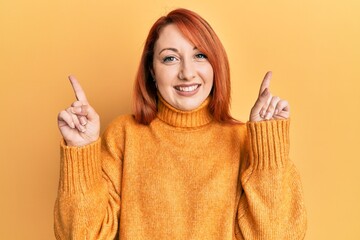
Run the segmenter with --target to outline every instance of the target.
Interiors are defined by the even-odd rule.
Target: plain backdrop
[[[131,103],[133,83],[144,41],[150,27],[155,20],[174,8],[183,7],[197,12],[207,20],[218,34],[227,51],[231,66],[232,88],[232,115],[243,121],[247,121],[250,109],[256,99],[262,78],[268,69],[274,71],[270,90],[291,103],[291,156],[302,177],[308,216],[307,240],[360,240],[360,140],[359,114],[360,104],[360,0],[317,0],[227,1],[159,0],[145,1],[123,0],[65,0],[59,1],[37,0],[30,1],[12,0],[0,0],[0,212],[0,239],[54,239],[53,228],[53,207],[56,196],[59,173],[59,145],[60,137],[56,121],[57,113],[71,104],[75,98],[66,76],[73,74],[78,78],[86,92],[89,100],[101,117],[103,130],[110,121],[118,115],[131,113]]]

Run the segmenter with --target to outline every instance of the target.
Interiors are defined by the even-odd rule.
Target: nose
[[[196,64],[193,61],[189,60],[183,60],[181,64],[181,67],[179,72],[178,77],[180,80],[188,80],[188,81],[193,79],[194,77],[195,79],[195,74],[196,72],[194,64]]]

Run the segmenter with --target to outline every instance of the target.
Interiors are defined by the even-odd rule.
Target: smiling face
[[[190,42],[186,39],[174,24],[169,24],[161,29],[159,37],[154,46],[154,51],[152,75],[156,81],[158,90],[165,101],[177,109],[187,111],[197,108],[209,95],[212,89],[214,76],[213,69],[206,56],[201,52]]]

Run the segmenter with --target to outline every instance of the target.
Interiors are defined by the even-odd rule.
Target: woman
[[[218,38],[207,22],[195,13],[184,9],[177,9],[162,17],[153,25],[146,41],[135,84],[134,105],[134,115],[120,116],[112,122],[100,139],[100,118],[87,100],[84,92],[75,78],[69,77],[78,100],[58,115],[58,125],[64,140],[61,144],[61,170],[58,196],[55,207],[55,234],[58,239],[263,239],[304,239],[306,226],[306,218],[300,180],[292,162],[288,159],[289,145],[289,106],[287,102],[271,95],[269,88],[271,73],[267,73],[260,88],[259,96],[250,114],[250,121],[244,124],[233,119],[229,112],[230,91],[229,68],[226,54]]]

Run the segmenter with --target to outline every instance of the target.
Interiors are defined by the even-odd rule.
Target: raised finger
[[[73,89],[77,100],[83,102],[83,103],[87,103],[88,102],[84,91],[83,90],[80,84],[76,78],[74,76],[70,75],[69,77],[70,83],[71,81],[72,87]]]
[[[272,72],[270,71],[268,71],[265,75],[260,88],[259,92],[259,96],[261,96],[261,95],[264,91],[265,89],[269,89],[270,85],[271,78],[272,76]]]

